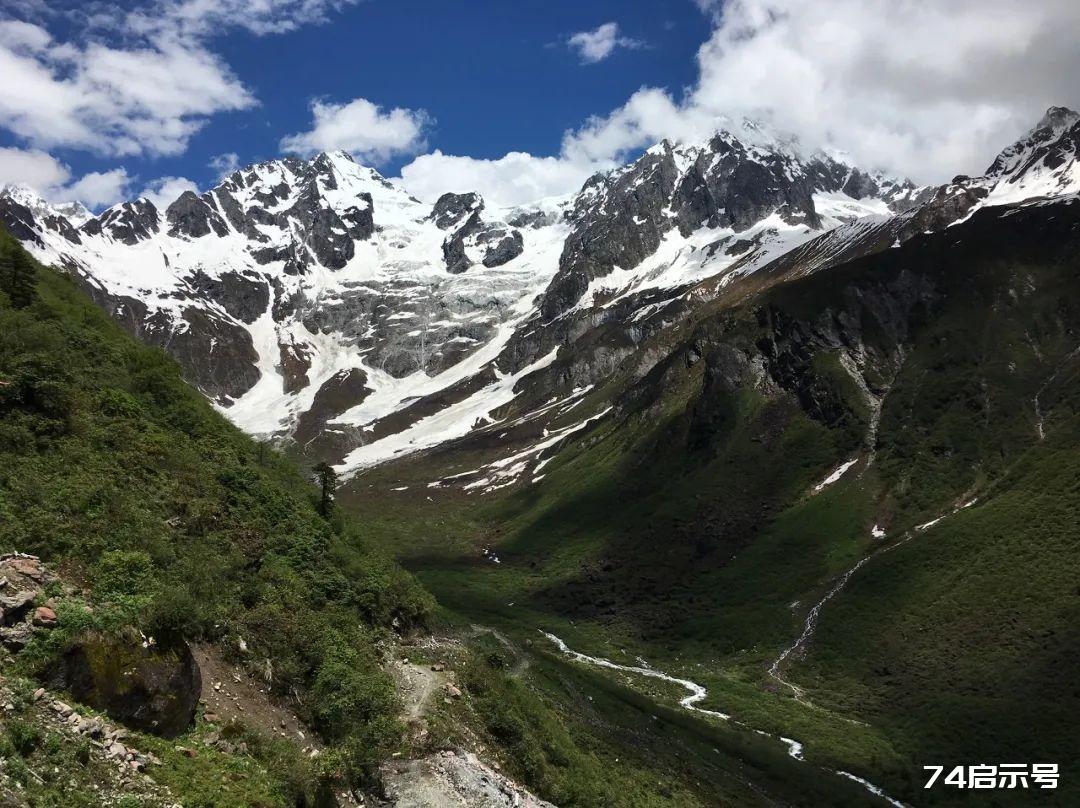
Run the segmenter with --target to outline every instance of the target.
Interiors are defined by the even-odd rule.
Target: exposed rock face
[[[302,390],[309,384],[308,372],[311,366],[311,359],[304,347],[293,344],[280,344],[280,367],[283,380],[283,390],[287,393]]]
[[[482,262],[485,266],[491,268],[501,266],[520,256],[524,250],[524,242],[520,233],[515,230],[507,233],[503,231],[493,231],[487,242],[494,241],[493,245],[487,248]]]
[[[268,283],[254,272],[225,272],[215,277],[208,276],[200,269],[188,280],[196,296],[210,300],[222,306],[228,314],[247,324],[253,323],[266,311],[270,301],[270,289]]]
[[[985,172],[988,177],[1016,177],[1038,166],[1056,170],[1075,161],[1080,151],[1080,114],[1066,107],[1050,107],[1035,127],[1024,137],[1001,152]]]
[[[337,373],[323,384],[315,395],[312,405],[298,420],[295,435],[296,442],[303,445],[319,437],[329,420],[343,413],[351,407],[361,403],[372,391],[367,385],[367,376],[362,370],[352,369]]]
[[[174,737],[184,732],[192,723],[201,693],[201,679],[198,668],[190,649],[182,639],[161,641],[144,648],[137,638],[123,639],[91,633],[79,638],[65,655],[59,670],[53,672],[54,686],[66,688],[79,701],[100,710],[130,727],[164,737]]]
[[[0,591],[0,642],[11,651],[21,650],[30,640],[36,628],[51,628],[57,624],[57,617],[51,606],[34,606],[35,602],[43,598],[46,587],[55,582],[56,578],[41,562],[36,556],[15,553],[0,556],[0,580],[5,581]]]
[[[200,196],[189,190],[185,192],[166,209],[166,219],[169,225],[168,234],[173,237],[184,236],[191,238],[200,238],[213,233],[218,236],[225,236],[228,232],[228,227],[212,203],[213,197],[207,194]]]
[[[552,804],[539,799],[477,759],[475,755],[465,752],[444,751],[421,759],[390,763],[382,768],[387,797],[394,808],[439,808],[455,806],[468,806],[472,808],[555,808]]]
[[[0,196],[0,221],[9,234],[25,244],[31,244],[44,247],[45,243],[39,234],[36,220],[31,210],[16,198],[8,195]]]
[[[484,204],[479,194],[473,193],[458,194],[454,193],[444,193],[436,202],[429,216],[440,230],[447,230],[459,224],[468,217],[483,210]]]
[[[92,219],[82,226],[81,231],[87,235],[105,235],[124,244],[131,246],[149,238],[159,230],[159,216],[156,208],[149,200],[141,199],[132,202],[124,203],[109,209],[98,218]]]

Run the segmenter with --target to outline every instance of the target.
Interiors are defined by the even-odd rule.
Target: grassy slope
[[[306,790],[310,797],[320,777],[347,769],[355,776],[397,740],[392,682],[381,671],[376,641],[395,624],[403,629],[423,619],[433,606],[428,595],[387,557],[369,548],[355,524],[339,518],[328,522],[315,511],[315,493],[292,464],[237,431],[180,378],[177,366],[160,352],[137,344],[87,299],[68,278],[40,268],[37,303],[16,311],[0,293],[0,549],[35,553],[93,591],[99,606],[90,620],[109,630],[130,624],[159,636],[172,632],[217,641],[239,661],[261,666],[269,658],[276,692],[298,697],[293,703],[335,747],[322,774],[299,762],[291,770],[276,749],[257,785],[235,797],[236,805],[263,799],[267,790],[284,805]],[[46,667],[77,627],[62,616],[61,626],[45,643],[23,652],[24,666]],[[206,757],[207,769],[181,761],[192,777],[175,776],[180,795],[223,778]],[[6,234],[0,234],[0,250],[15,248]],[[237,651],[239,637],[247,643],[247,653]]]
[[[543,483],[482,500],[447,495],[437,503],[397,494],[410,510],[379,518],[372,512],[393,483],[431,479],[430,460],[421,458],[360,477],[380,494],[360,498],[381,535],[454,612],[526,635],[535,626],[551,628],[574,646],[618,660],[642,654],[656,665],[708,684],[712,703],[760,726],[806,740],[809,760],[862,773],[903,797],[921,800],[922,763],[1071,761],[1066,728],[1080,716],[1075,693],[1078,544],[1075,485],[1077,370],[1066,358],[1080,341],[1075,212],[1034,212],[999,221],[990,214],[894,251],[774,290],[768,300],[792,317],[812,317],[842,296],[845,286],[916,272],[934,281],[932,315],[914,321],[903,364],[884,406],[876,461],[814,498],[807,490],[852,453],[862,412],[851,406],[852,420],[827,429],[784,401],[765,401],[745,392],[709,405],[721,415],[707,453],[688,450],[688,422],[703,390],[696,366],[668,383],[659,406],[600,427],[549,465]],[[764,676],[769,661],[799,634],[804,614],[839,575],[876,546],[869,528],[879,522],[896,538],[972,492],[983,502],[867,565],[825,610],[808,659],[791,663],[792,678],[808,686],[816,708],[802,706]],[[841,400],[852,401],[823,354],[814,366]],[[1032,396],[1051,379],[1043,395],[1047,440],[1037,438]],[[486,544],[498,546],[503,565],[486,564],[477,551]],[[1055,798],[1067,800],[1076,788],[1064,781]],[[957,792],[938,790],[929,799],[957,799]]]

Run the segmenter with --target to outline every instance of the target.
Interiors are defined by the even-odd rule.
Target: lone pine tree
[[[17,245],[0,253],[0,287],[8,296],[14,308],[24,308],[30,305],[36,299],[36,270],[30,257],[25,250]]]
[[[321,462],[313,468],[321,489],[321,495],[318,510],[324,518],[328,518],[333,510],[334,500],[334,494],[337,484],[337,473],[327,462]]]

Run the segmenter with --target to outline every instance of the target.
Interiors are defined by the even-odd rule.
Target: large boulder
[[[137,636],[120,637],[90,632],[79,637],[64,655],[50,682],[54,687],[67,689],[75,699],[105,713],[132,728],[164,737],[174,737],[184,732],[192,723],[201,693],[201,673],[188,645],[179,637],[158,642],[146,641]]]

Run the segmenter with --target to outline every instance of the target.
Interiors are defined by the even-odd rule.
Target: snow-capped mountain
[[[643,339],[677,321],[717,290],[747,277],[803,274],[959,221],[984,204],[1010,204],[1080,191],[1080,115],[1056,107],[1024,138],[1002,152],[983,178],[959,177],[947,186],[927,188],[855,168],[839,155],[801,153],[790,144],[760,133],[721,131],[702,144],[658,143],[630,165],[591,178],[576,195],[512,209],[492,209],[475,193],[447,194],[430,206],[342,152],[265,162],[240,170],[206,193],[185,192],[162,212],[145,198],[117,205],[94,217],[82,208],[52,206],[25,188],[0,192],[0,221],[39,258],[75,273],[99,303],[138,336],[173,353],[192,383],[211,397],[239,426],[256,435],[295,442],[312,457],[328,457],[351,471],[460,437],[499,421],[511,401],[550,399],[554,408],[573,406]]]

